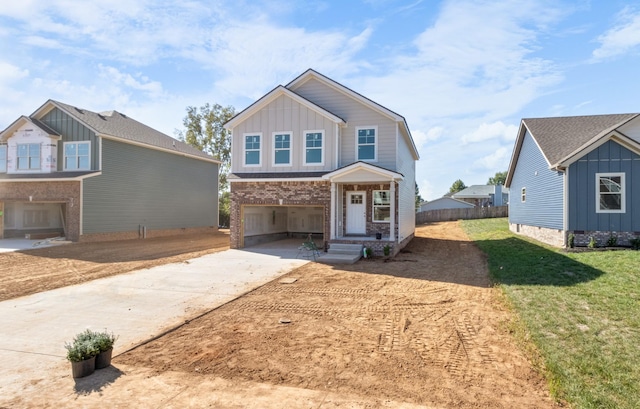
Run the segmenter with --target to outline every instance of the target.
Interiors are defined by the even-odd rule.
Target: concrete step
[[[316,259],[316,262],[328,264],[353,264],[359,260],[362,256],[362,253],[354,254],[342,254],[324,253]]]
[[[328,252],[334,254],[351,254],[362,253],[363,248],[363,244],[354,244],[334,243],[330,243],[329,247]]]

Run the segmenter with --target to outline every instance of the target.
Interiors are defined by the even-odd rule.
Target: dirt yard
[[[498,291],[491,287],[483,254],[471,243],[456,222],[419,226],[414,240],[394,259],[363,260],[351,266],[328,266],[312,262],[150,342],[114,358],[111,369],[99,377],[75,384],[69,376],[49,380],[53,386],[42,385],[37,401],[68,403],[74,407],[104,407],[105,402],[121,408],[138,401],[137,407],[173,407],[258,408],[305,407],[398,408],[416,407],[444,408],[555,408],[542,377],[534,371],[509,332],[510,312],[502,305]],[[113,245],[96,244],[46,249],[20,254],[0,255],[4,299],[20,294],[17,288],[29,284],[28,293],[147,266],[180,260],[224,248],[222,235],[177,243],[167,239],[141,241],[139,248],[124,242],[119,252],[113,252]],[[30,264],[18,275],[5,272],[23,263]],[[22,396],[13,403],[22,407],[34,397]]]
[[[154,238],[142,240],[132,240],[92,243],[77,243],[17,252],[0,253],[0,301],[27,295],[145,268],[182,261],[229,248],[229,237],[228,230],[222,230],[216,233]]]

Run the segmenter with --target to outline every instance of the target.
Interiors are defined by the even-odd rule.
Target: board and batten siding
[[[337,165],[335,158],[335,139],[336,125],[332,120],[310,109],[285,95],[281,95],[232,129],[232,172],[306,172],[329,171],[335,169]],[[323,151],[323,165],[315,166],[304,165],[305,143],[304,131],[316,131],[324,129]],[[292,132],[291,141],[291,166],[274,165],[274,145],[273,132]],[[261,166],[244,166],[244,135],[252,133],[261,133]]]
[[[397,131],[398,135],[397,140],[398,146],[397,150],[398,154],[397,160],[398,166],[398,172],[404,176],[404,179],[398,183],[399,204],[398,215],[398,242],[415,233],[415,219],[416,215],[415,196],[415,160],[413,160],[411,149],[407,144],[405,139],[401,134],[400,128]]]
[[[44,123],[52,129],[58,132],[63,137],[58,143],[58,171],[64,171],[64,142],[90,141],[91,152],[90,165],[90,170],[99,170],[99,143],[95,133],[85,126],[58,108],[54,108],[39,120]]]
[[[568,230],[601,231],[640,231],[640,156],[626,148],[611,140],[592,151],[569,166],[569,216]],[[625,173],[625,213],[596,213],[596,173],[610,173]]]
[[[357,161],[356,152],[356,128],[360,127],[377,126],[378,134],[377,161],[371,163],[393,171],[397,171],[396,154],[396,134],[397,124],[392,119],[335,89],[315,79],[311,79],[291,90],[343,119],[348,123],[346,127],[341,128],[340,162],[338,167],[346,166]]]
[[[563,173],[549,169],[549,165],[528,130],[524,138],[510,187],[509,212],[509,223],[563,230],[563,198],[564,192]],[[522,187],[526,188],[526,202],[521,202],[521,191]]]
[[[83,234],[123,232],[137,231],[140,224],[150,229],[169,229],[218,226],[218,164],[106,139],[102,142],[103,155],[102,162],[103,166],[102,175],[83,180]]]

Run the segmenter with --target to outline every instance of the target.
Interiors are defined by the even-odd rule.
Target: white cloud
[[[466,144],[481,142],[494,139],[498,139],[506,141],[513,141],[515,140],[518,127],[514,125],[506,125],[501,120],[490,124],[483,123],[475,130],[471,133],[465,134],[462,138],[463,143]]]
[[[29,74],[29,69],[23,69],[7,62],[0,61],[0,89],[15,81],[19,80],[28,76]]]
[[[506,169],[510,158],[510,152],[509,148],[505,147],[500,147],[494,152],[481,158],[474,161],[474,168],[485,170],[489,171],[497,169]]]
[[[99,66],[100,75],[104,77],[106,81],[115,85],[122,85],[133,90],[142,91],[150,97],[160,97],[163,93],[162,84],[157,81],[152,81],[147,77],[140,74],[136,74],[135,77],[130,74],[120,72],[117,68],[100,65]]]
[[[592,56],[594,61],[598,61],[619,56],[628,53],[640,45],[640,13],[633,10],[628,6],[619,13],[614,29],[612,28],[597,38],[597,40],[601,45],[593,51]]]

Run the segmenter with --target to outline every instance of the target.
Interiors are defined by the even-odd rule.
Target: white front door
[[[346,230],[346,234],[366,234],[366,192],[362,191],[347,192]]]

